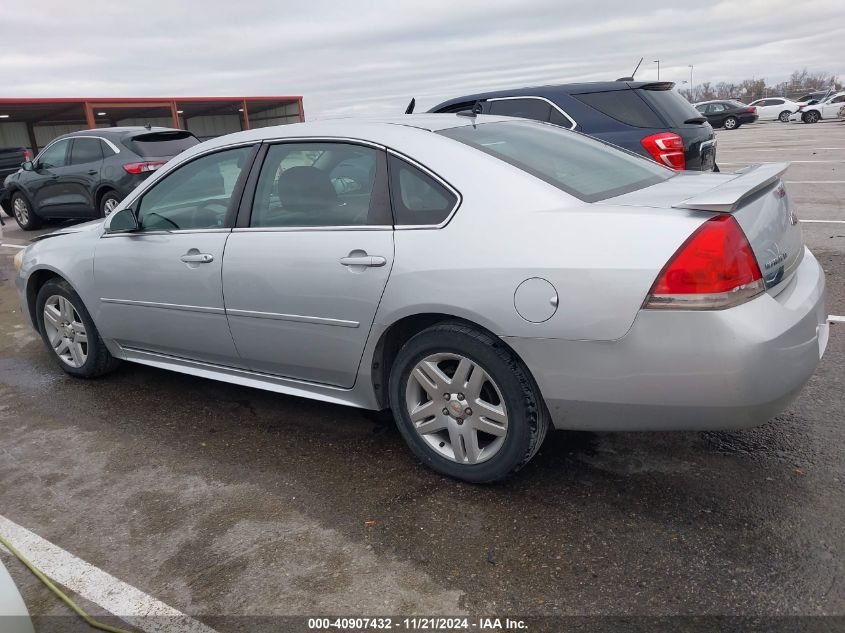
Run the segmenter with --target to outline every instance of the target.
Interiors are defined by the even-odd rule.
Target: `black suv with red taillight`
[[[674,87],[673,82],[641,82],[621,80],[619,81],[553,85],[481,93],[450,99],[432,108],[430,112],[452,113],[475,109],[486,114],[522,117],[560,125],[653,159],[671,168],[709,171],[715,168],[716,141],[713,130],[706,120]]]
[[[54,139],[31,160],[24,162],[17,171],[6,177],[0,192],[0,205],[26,230],[38,228],[44,218],[90,218],[103,217],[113,210],[124,197],[161,165],[184,150],[200,142],[192,133],[183,130],[159,127],[108,127],[77,131]]]

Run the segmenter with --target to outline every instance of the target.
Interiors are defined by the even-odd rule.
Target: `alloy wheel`
[[[22,225],[26,225],[29,221],[29,209],[25,199],[18,197],[14,199],[13,208],[13,212],[18,222]]]
[[[112,197],[107,197],[103,204],[104,215],[107,216],[112,213],[117,206],[118,206],[119,202],[118,200]]]
[[[733,129],[735,128],[737,124],[736,120],[732,118],[727,118],[724,123],[724,127],[727,129]]]
[[[77,310],[67,298],[60,295],[51,295],[46,301],[43,309],[44,327],[47,338],[56,354],[64,363],[74,368],[78,368],[85,364],[88,354],[88,340],[86,328]]]
[[[436,353],[426,357],[415,365],[408,378],[405,392],[406,408],[413,427],[423,440],[439,455],[451,461],[463,464],[477,464],[490,459],[501,450],[508,432],[508,413],[501,391],[492,378],[479,364],[467,357],[453,353]]]

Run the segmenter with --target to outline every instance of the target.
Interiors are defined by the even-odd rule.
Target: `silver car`
[[[109,218],[49,234],[19,254],[17,284],[24,308],[59,366],[74,377],[98,377],[123,360],[258,388],[369,409],[391,409],[401,433],[419,459],[440,472],[472,482],[495,481],[518,469],[537,452],[548,428],[592,430],[725,429],[760,424],[784,409],[814,372],[827,343],[823,271],[807,248],[781,178],[786,164],[758,165],[736,174],[680,173],[571,131],[543,123],[501,117],[450,115],[414,115],[382,120],[334,120],[258,129],[214,139],[184,151],[128,196]]]

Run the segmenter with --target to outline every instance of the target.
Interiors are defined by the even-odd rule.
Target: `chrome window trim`
[[[455,195],[456,199],[455,205],[442,222],[436,225],[405,225],[395,224],[394,229],[399,230],[439,229],[446,226],[454,216],[462,203],[463,197],[460,192],[447,181],[436,173],[424,165],[406,155],[391,148],[387,148],[387,153],[395,156],[421,170],[445,188]]]
[[[296,143],[303,142],[330,142],[363,145],[382,150],[389,150],[386,146],[375,142],[353,137],[323,136],[316,136],[310,135],[308,136],[290,136],[266,138],[255,142],[259,142],[270,145],[280,144],[290,142]]]
[[[570,130],[575,130],[577,123],[571,116],[552,101],[545,97],[530,95],[523,96],[518,96],[498,97],[486,99],[487,102],[521,99],[531,99],[543,101],[548,104],[556,110],[563,116],[570,121],[571,125]]]
[[[104,233],[101,237],[121,237],[138,235],[173,234],[203,232],[299,231],[364,230],[405,230],[438,229],[445,227],[451,220],[463,202],[463,195],[447,181],[429,168],[399,151],[387,146],[375,142],[353,137],[325,136],[286,136],[237,142],[222,146],[218,146],[190,157],[175,164],[167,166],[166,170],[158,171],[154,180],[145,182],[146,186],[124,201],[124,206],[132,206],[145,194],[168,175],[186,163],[220,151],[259,144],[274,145],[272,144],[307,142],[334,142],[363,145],[384,151],[405,161],[424,172],[456,196],[456,203],[445,219],[437,225],[371,225],[312,227],[246,227],[215,229],[186,229],[182,230],[116,233]]]
[[[120,150],[113,142],[103,137],[94,135],[89,135],[85,134],[83,135],[76,135],[68,138],[75,139],[81,138],[94,139],[99,140],[105,143],[111,149],[116,153],[114,154],[119,154]]]

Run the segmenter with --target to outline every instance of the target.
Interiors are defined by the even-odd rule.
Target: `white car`
[[[782,122],[787,122],[791,114],[797,112],[802,104],[793,101],[784,97],[768,97],[770,98],[758,99],[748,105],[756,107],[759,120],[779,120]]]
[[[832,119],[836,119],[840,110],[845,104],[845,91],[841,91],[831,95],[826,99],[816,104],[803,106],[800,110],[789,116],[789,121],[802,121],[806,123],[816,123],[821,120]]]

